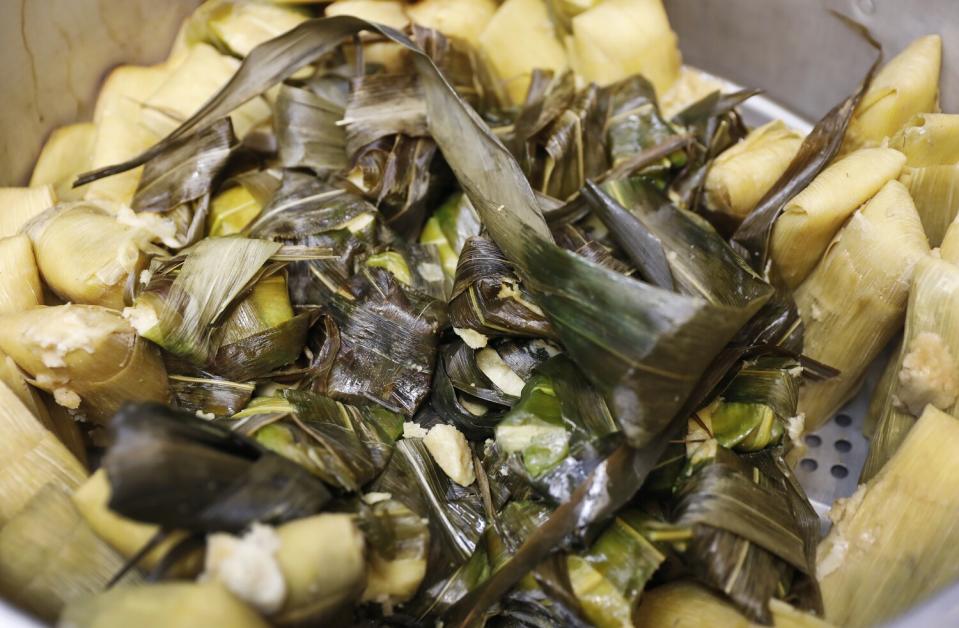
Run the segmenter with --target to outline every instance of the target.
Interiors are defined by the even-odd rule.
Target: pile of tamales
[[[751,130],[738,111],[757,91],[725,91],[723,83],[683,64],[661,0],[341,0],[329,3],[208,0],[184,23],[167,61],[150,67],[120,66],[104,82],[92,120],[60,128],[46,141],[28,187],[0,189],[0,502],[0,595],[40,618],[63,626],[342,625],[411,626],[864,626],[892,618],[959,577],[955,552],[959,434],[959,116],[938,112],[941,39],[922,37],[869,75],[807,134],[776,120]],[[857,392],[866,368],[890,343],[895,349],[869,412],[872,447],[859,491],[836,504],[827,538],[791,468],[805,431],[815,430]]]

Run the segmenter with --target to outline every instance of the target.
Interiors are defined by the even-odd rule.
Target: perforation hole
[[[809,458],[805,458],[800,461],[799,465],[801,469],[807,472],[815,472],[818,468],[818,463],[813,459]]]
[[[841,453],[845,453],[849,452],[852,448],[852,444],[848,441],[844,439],[839,439],[833,444],[836,450]]]
[[[835,417],[835,423],[841,427],[849,427],[852,423],[852,418],[848,415],[844,414],[840,414]]]
[[[849,472],[847,468],[843,465],[838,464],[834,465],[830,468],[830,473],[834,478],[839,479],[843,479],[848,476]]]
[[[813,434],[805,435],[805,441],[808,446],[813,447],[818,447],[822,444],[822,439],[817,435]]]

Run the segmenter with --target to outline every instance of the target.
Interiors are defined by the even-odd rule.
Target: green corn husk
[[[0,239],[0,315],[22,311],[42,304],[43,293],[30,239],[25,235],[21,234]]]
[[[171,353],[199,365],[205,364],[210,357],[215,354],[214,328],[235,301],[263,272],[261,268],[280,248],[279,243],[236,237],[204,239],[184,252],[181,256],[153,269],[151,279],[145,290],[139,294],[133,307],[125,311],[125,315],[140,335],[153,341]]]
[[[118,218],[115,206],[87,201],[63,204],[29,224],[26,230],[33,243],[39,270],[46,284],[64,301],[108,307],[119,310],[124,307],[128,284],[139,279],[139,273],[147,267],[147,253],[157,251],[149,245],[154,236],[151,232]]]
[[[714,210],[742,219],[748,215],[786,170],[802,143],[802,136],[780,121],[776,120],[754,130],[742,141],[725,151],[714,160],[706,179],[704,191],[708,205]]]
[[[306,313],[295,316],[290,302],[286,278],[282,275],[275,275],[259,280],[248,296],[238,303],[222,326],[221,335],[217,342],[219,346],[211,364],[211,370],[217,374],[235,381],[247,381],[261,377],[278,368],[293,362],[301,353],[306,342],[307,333],[314,318],[314,314]]]
[[[677,133],[661,115],[653,86],[641,76],[632,76],[616,83],[607,88],[610,102],[610,110],[606,128],[609,158],[612,166],[617,167],[664,143]]]
[[[953,263],[928,257],[918,264],[909,298],[903,342],[877,388],[870,410],[875,410],[876,425],[861,478],[863,482],[875,476],[896,451],[927,404],[953,415],[959,406],[959,338],[959,318],[954,314],[959,306],[959,269]]]
[[[938,113],[918,113],[890,139],[890,146],[907,155],[907,166],[911,168],[923,168],[929,166],[959,164],[959,115]]]
[[[453,195],[439,207],[425,224],[420,237],[420,243],[437,247],[444,272],[451,281],[455,278],[459,257],[468,238],[479,235],[481,224],[474,208],[463,193]]]
[[[179,374],[169,374],[168,379],[171,390],[179,408],[192,412],[201,418],[214,419],[232,415],[246,407],[255,392],[255,384],[218,378]]]
[[[771,258],[786,284],[793,290],[808,276],[822,257],[829,244],[850,215],[878,193],[888,181],[897,179],[905,162],[905,156],[892,149],[876,148],[856,151],[833,163],[811,182],[806,188],[787,203],[772,232]]]
[[[722,626],[726,628],[757,628],[762,625],[751,621],[737,611],[733,606],[702,586],[689,581],[679,581],[651,589],[644,593],[635,617],[635,625],[639,628],[657,628],[661,626],[669,626],[673,628],[699,628],[706,625]],[[804,613],[777,599],[769,601],[775,628],[829,628],[830,624],[810,614]]]
[[[79,411],[92,421],[105,422],[127,401],[168,401],[169,389],[164,365],[157,349],[138,337],[132,327],[116,311],[89,305],[64,305],[38,308],[0,317],[0,350],[9,355],[33,380],[38,387],[51,393],[59,404]]]
[[[893,619],[940,590],[959,576],[959,565],[954,556],[959,536],[955,515],[957,507],[955,482],[959,475],[955,453],[959,443],[959,423],[955,417],[944,413],[932,406],[927,406],[896,452],[875,476],[851,497],[838,503],[831,514],[834,524],[829,534],[819,547],[818,572],[822,587],[827,620],[838,625],[854,627],[877,625]]]
[[[880,70],[863,96],[849,125],[844,144],[845,152],[866,146],[877,146],[886,138],[892,136],[904,126],[914,115],[938,111],[938,100],[942,42],[940,35],[929,35],[915,40]]]
[[[931,246],[938,246],[942,243],[946,230],[959,213],[959,164],[952,165],[937,165],[918,168],[906,168],[900,179],[909,190],[915,203]]]
[[[427,563],[430,546],[430,536],[427,524],[422,518],[400,502],[390,499],[374,503],[370,508],[369,515],[360,520],[370,547],[366,585],[362,596],[362,600],[385,604],[400,604],[408,601],[415,595],[426,575]]]
[[[0,206],[3,210],[0,214],[0,238],[6,238],[17,234],[29,221],[55,205],[57,201],[56,195],[51,185],[43,185],[38,187],[20,188],[0,188]]]
[[[105,471],[101,468],[75,490],[71,497],[73,505],[96,535],[125,558],[130,559],[152,540],[161,529],[157,526],[144,524],[120,516],[109,509],[111,490]],[[165,554],[185,537],[181,532],[169,535],[137,563],[147,569],[151,569],[158,564]]]
[[[211,237],[220,237],[238,234],[258,216],[262,207],[256,196],[243,185],[237,185],[221,192],[212,199],[208,221],[207,234]]]
[[[818,266],[794,294],[805,328],[804,355],[838,369],[841,374],[831,380],[804,383],[800,390],[799,411],[805,414],[806,429],[812,431],[834,414],[854,393],[866,368],[892,338],[902,323],[911,280],[917,262],[928,254],[928,245],[912,200],[904,186],[892,180],[859,212],[852,217],[834,241]]]
[[[55,197],[63,201],[80,200],[86,191],[86,187],[73,188],[72,185],[77,176],[93,167],[92,157],[97,128],[93,122],[80,122],[56,128],[47,139],[34,166],[29,185],[34,188],[46,185],[53,186]]]
[[[75,509],[68,494],[52,483],[43,487],[20,512],[0,528],[0,591],[5,597],[47,621],[55,620],[65,605],[101,590],[123,566],[123,558],[98,537]],[[132,572],[124,582],[134,583],[139,581],[138,575]]]
[[[150,585],[117,587],[93,596],[82,598],[68,605],[61,617],[60,625],[67,626],[109,628],[126,628],[133,625],[142,628],[162,628],[173,625],[195,628],[217,624],[227,625],[237,628],[266,628],[270,625],[251,608],[237,599],[218,583],[164,582]]]
[[[278,150],[281,164],[286,168],[305,167],[320,175],[330,171],[337,171],[347,167],[346,132],[338,122],[343,118],[346,104],[346,96],[332,80],[321,89],[303,89],[285,85],[281,86],[274,108],[274,129],[277,136]]]
[[[697,418],[704,423],[718,443],[724,447],[742,452],[757,451],[779,443],[787,430],[793,431],[792,438],[798,438],[802,425],[795,420],[802,369],[797,361],[791,358],[773,357],[763,357],[751,362],[747,362],[720,395],[717,401],[697,413]]]
[[[632,627],[634,615],[646,585],[665,557],[642,533],[638,522],[640,514],[631,510],[620,513],[584,554],[567,556],[567,562],[572,590],[582,605],[585,616],[596,626],[601,628]]]
[[[4,437],[0,442],[0,454],[5,462],[0,477],[0,525],[14,517],[43,487],[48,485],[59,490],[71,491],[82,483],[87,476],[87,471],[62,443],[33,416],[27,408],[5,384],[0,383],[0,416]]]

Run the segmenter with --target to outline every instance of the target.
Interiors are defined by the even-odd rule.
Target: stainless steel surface
[[[791,125],[808,130],[807,120],[818,118],[851,91],[871,61],[871,51],[823,8],[832,7],[867,24],[886,47],[888,58],[917,36],[939,31],[944,36],[943,109],[959,111],[959,0],[691,0],[664,0],[688,63],[745,86],[764,88],[769,97],[750,100],[745,117],[755,123],[774,118],[786,119]],[[151,63],[164,58],[181,19],[199,2],[192,0],[153,2],[146,0],[0,0],[0,88],[5,106],[0,112],[0,186],[24,183],[46,134],[58,125],[89,118],[100,80],[110,68],[119,63]],[[806,441],[806,451],[796,471],[821,516],[835,498],[853,492],[868,446],[860,431],[870,391],[877,376],[872,373],[859,396]],[[953,586],[890,624],[890,628],[959,625],[959,586]],[[0,601],[0,627],[34,627],[38,623]]]

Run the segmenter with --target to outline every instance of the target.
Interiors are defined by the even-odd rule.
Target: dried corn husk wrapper
[[[0,315],[20,311],[42,304],[42,288],[31,242],[26,235],[21,234],[0,239]]]
[[[704,626],[721,626],[725,628],[754,628],[759,626],[740,614],[732,605],[701,585],[687,581],[678,581],[643,592],[638,610],[634,618],[634,625],[639,628],[700,628]],[[829,624],[814,616],[797,610],[788,604],[777,599],[771,599],[770,604],[775,628],[828,628]]]
[[[686,108],[715,92],[721,92],[726,87],[720,80],[698,69],[683,65],[680,70],[679,77],[666,92],[659,96],[659,104],[661,112],[664,118],[669,120]]]
[[[56,619],[64,605],[101,591],[125,561],[94,533],[75,509],[66,490],[51,483],[41,489],[22,511],[0,528],[0,591],[4,596],[47,621]],[[124,582],[139,582],[139,576],[133,572]]]
[[[156,348],[138,337],[132,327],[118,312],[97,306],[79,305],[64,305],[52,307],[42,307],[0,317],[0,350],[8,354],[33,380],[37,386],[52,393],[59,404],[79,411],[92,421],[102,422],[107,420],[127,401],[167,401],[169,394],[165,368]]]
[[[939,165],[950,165],[959,163],[959,114],[929,113],[922,113],[915,116],[891,138],[889,145],[907,156],[907,167],[916,168]]]
[[[96,125],[91,122],[82,122],[59,127],[52,132],[43,147],[35,165],[30,181],[30,187],[49,185],[53,187],[57,198],[63,201],[80,200],[86,192],[86,187],[73,188],[73,182],[79,174],[92,168],[92,155],[96,132]]]
[[[53,292],[66,301],[122,309],[128,282],[137,278],[147,264],[147,251],[153,250],[150,244],[155,234],[138,226],[132,226],[118,220],[116,212],[123,209],[108,204],[81,201],[76,203],[62,204],[27,225],[26,230],[33,243],[38,267],[45,282]],[[124,215],[133,214],[127,210]]]
[[[712,209],[741,219],[751,212],[759,201],[786,170],[802,143],[802,135],[786,126],[782,121],[776,120],[752,130],[745,139],[724,152],[713,162],[706,179],[705,189],[707,202]]]
[[[866,463],[862,473],[862,482],[872,478],[895,452],[927,405],[931,405],[950,414],[956,414],[959,397],[959,293],[959,267],[948,261],[928,257],[920,262],[910,294],[903,343],[876,390],[869,414],[875,415],[876,426]]]
[[[110,510],[108,504],[112,490],[104,469],[99,469],[74,491],[71,497],[74,506],[97,536],[108,544],[121,555],[128,559],[138,553],[160,530],[159,526],[149,525],[125,518]],[[152,569],[170,549],[184,538],[182,534],[170,534],[137,563],[148,569]]]
[[[637,74],[642,75],[653,84],[658,94],[664,94],[679,77],[681,61],[676,35],[671,28],[661,0],[603,0],[571,20],[572,34],[565,40],[572,68],[588,82],[595,82],[603,87]]]
[[[959,164],[926,166],[921,168],[906,168],[900,180],[907,186],[914,200],[931,246],[938,246],[942,241],[946,230],[959,212]]]
[[[854,394],[864,371],[901,326],[916,263],[929,254],[928,244],[908,190],[897,181],[890,181],[863,209],[855,213],[828,248],[821,262],[794,294],[805,329],[804,354],[839,370],[841,375],[825,381],[807,382],[800,389],[799,412],[805,413],[807,430],[813,431]]]
[[[256,611],[233,596],[220,583],[164,582],[158,584],[118,587],[73,602],[65,610],[60,620],[60,626],[108,628],[167,628],[171,626],[179,626],[185,628],[198,628],[210,626],[228,626],[232,628],[266,628],[270,625],[258,615]]]
[[[406,12],[412,22],[418,25],[437,30],[447,36],[462,39],[475,46],[478,42],[479,37],[497,10],[497,3],[493,0],[421,0],[406,7]]]
[[[0,475],[0,524],[4,523],[17,514],[42,487],[48,484],[59,489],[71,491],[85,480],[87,473],[80,463],[51,432],[44,427],[40,422],[5,384],[0,383],[0,427],[4,436],[0,441],[0,459],[4,460]]]
[[[833,163],[787,204],[774,226],[770,245],[773,262],[787,285],[793,289],[806,278],[819,261],[833,237],[851,214],[879,191],[887,182],[898,178],[906,157],[893,149],[876,148],[857,151]]]
[[[877,73],[860,102],[848,127],[843,150],[848,151],[867,146],[877,146],[886,138],[895,135],[914,115],[938,111],[939,80],[941,64],[942,41],[940,35],[929,35],[917,39],[891,60]]]
[[[567,55],[549,13],[545,0],[506,0],[488,22],[478,40],[478,51],[498,81],[508,104],[520,105],[525,99],[534,69],[551,70],[558,76],[568,67]]]
[[[955,516],[959,505],[959,458],[955,454],[959,445],[959,420],[931,406],[927,406],[899,449],[878,474],[849,498],[835,505],[830,515],[835,524],[819,547],[817,568],[824,599],[826,619],[837,625],[855,627],[877,625],[897,616],[959,577],[959,561],[955,555],[959,543],[959,522]]]
[[[17,234],[25,224],[56,204],[57,198],[52,186],[48,185],[43,185],[38,187],[20,188],[0,188],[0,238],[6,238]]]

